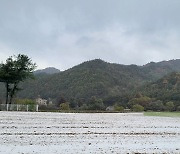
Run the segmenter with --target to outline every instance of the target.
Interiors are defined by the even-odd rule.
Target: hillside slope
[[[156,62],[158,63],[152,62],[147,64],[143,66],[142,67],[142,68],[147,75],[151,78],[156,80],[162,78],[163,76],[168,74],[172,72],[179,72],[180,70],[180,59],[176,59],[178,60],[172,60],[166,61]]]
[[[141,91],[143,93],[146,95],[151,97],[154,98],[165,101],[171,101],[169,100],[178,101],[180,100],[180,73],[174,72],[163,77],[155,82],[148,84],[144,86],[143,87]]]
[[[68,99],[72,98],[79,99],[79,98],[88,99],[92,96],[96,96],[98,98],[105,98],[105,97],[121,95],[129,91],[130,90],[135,88],[140,85],[146,80],[146,76],[142,73],[142,69],[135,65],[126,66],[124,65],[113,64],[107,63],[101,60],[95,60],[87,62],[81,64],[61,73],[56,74],[49,76],[44,77],[44,78],[37,76],[37,80],[33,81],[32,80],[27,82],[22,85],[24,89],[19,95],[21,97],[37,97],[38,94],[45,98],[55,98],[61,95]]]
[[[72,68],[60,73],[52,74],[46,74],[38,73],[35,80],[29,80],[21,84],[21,87],[25,90],[23,90],[18,93],[18,97],[23,98],[35,98],[39,95],[44,98],[50,98],[55,99],[61,96],[63,96],[69,101],[73,99],[77,100],[81,99],[85,101],[89,99],[93,96],[104,99],[109,98],[120,96],[131,93],[132,91],[136,91],[137,87],[139,87],[145,84],[156,81],[169,73],[175,71],[180,72],[180,60],[165,61],[157,63],[150,63],[146,65],[142,66],[132,65],[124,65],[108,63],[103,61],[99,59],[94,60],[85,62]],[[2,83],[0,86],[0,97],[2,98],[5,93],[5,89]]]

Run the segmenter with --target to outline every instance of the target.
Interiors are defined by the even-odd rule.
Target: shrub
[[[88,110],[88,108],[87,104],[84,104],[77,109],[81,110]]]
[[[179,111],[180,111],[180,106],[178,106],[176,110]]]
[[[136,104],[134,106],[133,104],[132,110],[135,112],[140,112],[144,111],[144,107],[140,105]]]
[[[115,105],[114,109],[115,107],[115,111],[123,112],[124,111],[124,107],[116,105]]]
[[[169,111],[173,111],[174,109],[174,103],[172,102],[167,102],[165,105],[167,110]]]
[[[33,100],[29,99],[16,99],[15,102],[15,104],[20,104],[29,105],[33,105],[37,103]]]
[[[97,99],[96,97],[92,97],[88,104],[88,110],[105,110],[105,107],[103,102],[102,99]]]
[[[65,102],[67,103],[64,103],[60,104],[60,110],[69,110],[70,108],[69,107],[69,103]]]
[[[150,103],[149,104],[147,107],[147,110],[159,111],[163,111],[165,107],[162,102],[163,101],[158,100]]]

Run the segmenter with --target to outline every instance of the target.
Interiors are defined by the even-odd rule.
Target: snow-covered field
[[[44,154],[85,153],[109,153],[161,153],[180,153],[180,118],[160,117],[146,117],[139,113],[130,113],[126,114],[118,113],[58,113],[24,112],[0,112],[0,154]]]

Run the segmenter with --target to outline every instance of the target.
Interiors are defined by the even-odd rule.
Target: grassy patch
[[[144,112],[144,116],[156,116],[169,117],[180,117],[180,112]]]

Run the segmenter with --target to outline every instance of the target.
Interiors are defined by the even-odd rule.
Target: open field
[[[180,117],[180,112],[144,112],[144,115],[147,116],[156,116],[169,117]]]
[[[119,113],[52,113],[44,112],[46,113],[38,112],[0,112],[0,154],[14,154],[18,153],[23,154],[40,154],[79,153],[118,153],[133,153],[137,152],[142,153],[180,153],[180,117],[154,117],[144,116],[143,113],[125,113],[127,114]]]

